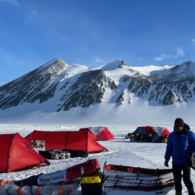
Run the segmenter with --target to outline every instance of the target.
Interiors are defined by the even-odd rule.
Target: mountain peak
[[[118,68],[123,68],[125,66],[130,66],[122,60],[118,59],[120,60],[116,60],[112,62],[102,66],[101,67],[100,69],[103,70],[114,70]]]
[[[48,62],[40,67],[39,69],[40,73],[38,74],[43,74],[56,73],[60,71],[65,69],[68,65],[62,60],[60,58],[56,59],[58,58],[54,58]]]

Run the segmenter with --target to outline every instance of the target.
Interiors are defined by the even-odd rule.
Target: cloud
[[[83,59],[78,59],[79,62],[83,61],[81,60]]]
[[[139,58],[136,59],[140,61],[144,59],[143,57],[139,57]]]
[[[27,18],[28,20],[32,20],[36,19],[37,15],[37,12],[35,10],[31,10],[29,16]]]
[[[179,47],[176,49],[177,51],[176,55],[170,55],[162,54],[158,57],[155,57],[154,60],[157,61],[161,61],[165,59],[173,59],[177,58],[181,56],[182,58],[184,55],[184,51],[180,48]]]
[[[192,39],[193,44],[195,44],[195,39]]]
[[[8,3],[18,7],[20,7],[19,3],[15,0],[0,0],[0,3]]]
[[[0,87],[6,84],[8,82],[0,82]]]
[[[97,59],[96,57],[95,62],[103,62],[103,60],[98,58]]]

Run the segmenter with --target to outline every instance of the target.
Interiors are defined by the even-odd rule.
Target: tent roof
[[[46,137],[48,132],[50,131],[45,131],[35,130],[24,138],[26,138],[26,139],[30,141],[45,140]]]
[[[90,127],[86,128],[81,128],[80,131],[89,131],[91,132],[96,136],[97,140],[110,140],[114,139],[114,135],[109,131],[107,127]]]

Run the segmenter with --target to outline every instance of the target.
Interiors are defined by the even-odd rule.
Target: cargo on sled
[[[162,189],[162,188],[174,185],[174,183],[172,169],[152,169],[140,168],[124,166],[116,165],[106,165],[104,168],[104,188],[113,188],[135,190],[143,190],[147,191],[154,190]]]
[[[78,189],[80,186],[80,178],[78,178],[71,180],[72,181],[57,183],[51,183],[39,186],[33,185],[29,186],[27,185],[23,186],[19,186],[12,183],[4,184],[5,185],[0,185],[0,194],[3,195],[8,195],[6,194],[13,195],[54,195],[78,195]]]

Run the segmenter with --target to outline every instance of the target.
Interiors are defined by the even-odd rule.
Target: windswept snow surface
[[[72,64],[74,65],[65,65],[67,66],[65,70],[61,71],[60,74],[69,73],[77,74],[88,71],[90,68],[84,65],[76,64]]]
[[[34,105],[25,104],[0,111],[0,124],[5,123],[13,123],[52,124],[69,124],[67,125],[76,124],[84,125],[87,123],[91,126],[106,126],[110,124],[117,125],[151,125],[157,126],[168,125],[172,125],[174,120],[179,117],[185,119],[183,120],[192,125],[195,125],[194,114],[195,107],[195,103],[182,103],[184,104],[176,103],[174,105],[166,106],[152,106],[148,105],[148,101],[144,101],[144,100],[129,94],[125,91],[124,99],[128,100],[130,97],[131,103],[129,105],[127,100],[121,105],[118,108],[115,103],[119,95],[112,96],[113,91],[107,90],[105,93],[104,98],[101,104],[97,104],[89,107],[90,108],[75,107],[68,111],[57,112],[53,112],[53,107],[55,107],[57,103],[53,98],[44,103],[40,105],[38,101],[32,104]],[[122,93],[122,89],[118,92]]]
[[[41,173],[47,174],[59,170],[63,170],[75,165],[82,163],[89,159],[97,158],[100,163],[101,171],[103,170],[103,166],[106,160],[108,165],[109,164],[123,165],[130,166],[148,168],[154,168],[165,169],[164,162],[164,156],[166,148],[166,143],[133,143],[122,139],[130,132],[133,132],[137,126],[125,126],[119,125],[121,126],[107,126],[111,132],[115,137],[115,139],[111,141],[100,141],[98,142],[110,151],[102,153],[92,154],[85,158],[76,158],[61,160],[50,160],[51,164],[49,167],[44,167],[39,169],[8,173],[4,173],[0,174],[0,179],[5,180],[19,180],[27,178],[31,176],[40,174]],[[90,126],[86,124],[82,126],[73,124],[69,126],[61,124],[57,125],[48,125],[44,124],[40,125],[36,124],[0,124],[0,133],[14,133],[18,132],[24,137],[35,129],[42,130],[52,130],[50,131],[65,130],[80,130],[78,128]],[[131,191],[111,190],[107,190],[107,195],[126,195],[130,194],[137,195],[145,195],[149,194],[152,195],[161,194],[174,195],[175,191],[173,187],[151,192],[139,191]],[[182,195],[187,195],[187,189],[182,182],[183,188]],[[192,182],[195,183],[195,171],[192,169]],[[171,132],[172,130],[172,126],[167,126],[164,124]],[[191,126],[192,131],[195,132],[195,126]],[[171,168],[171,159],[169,165]]]

